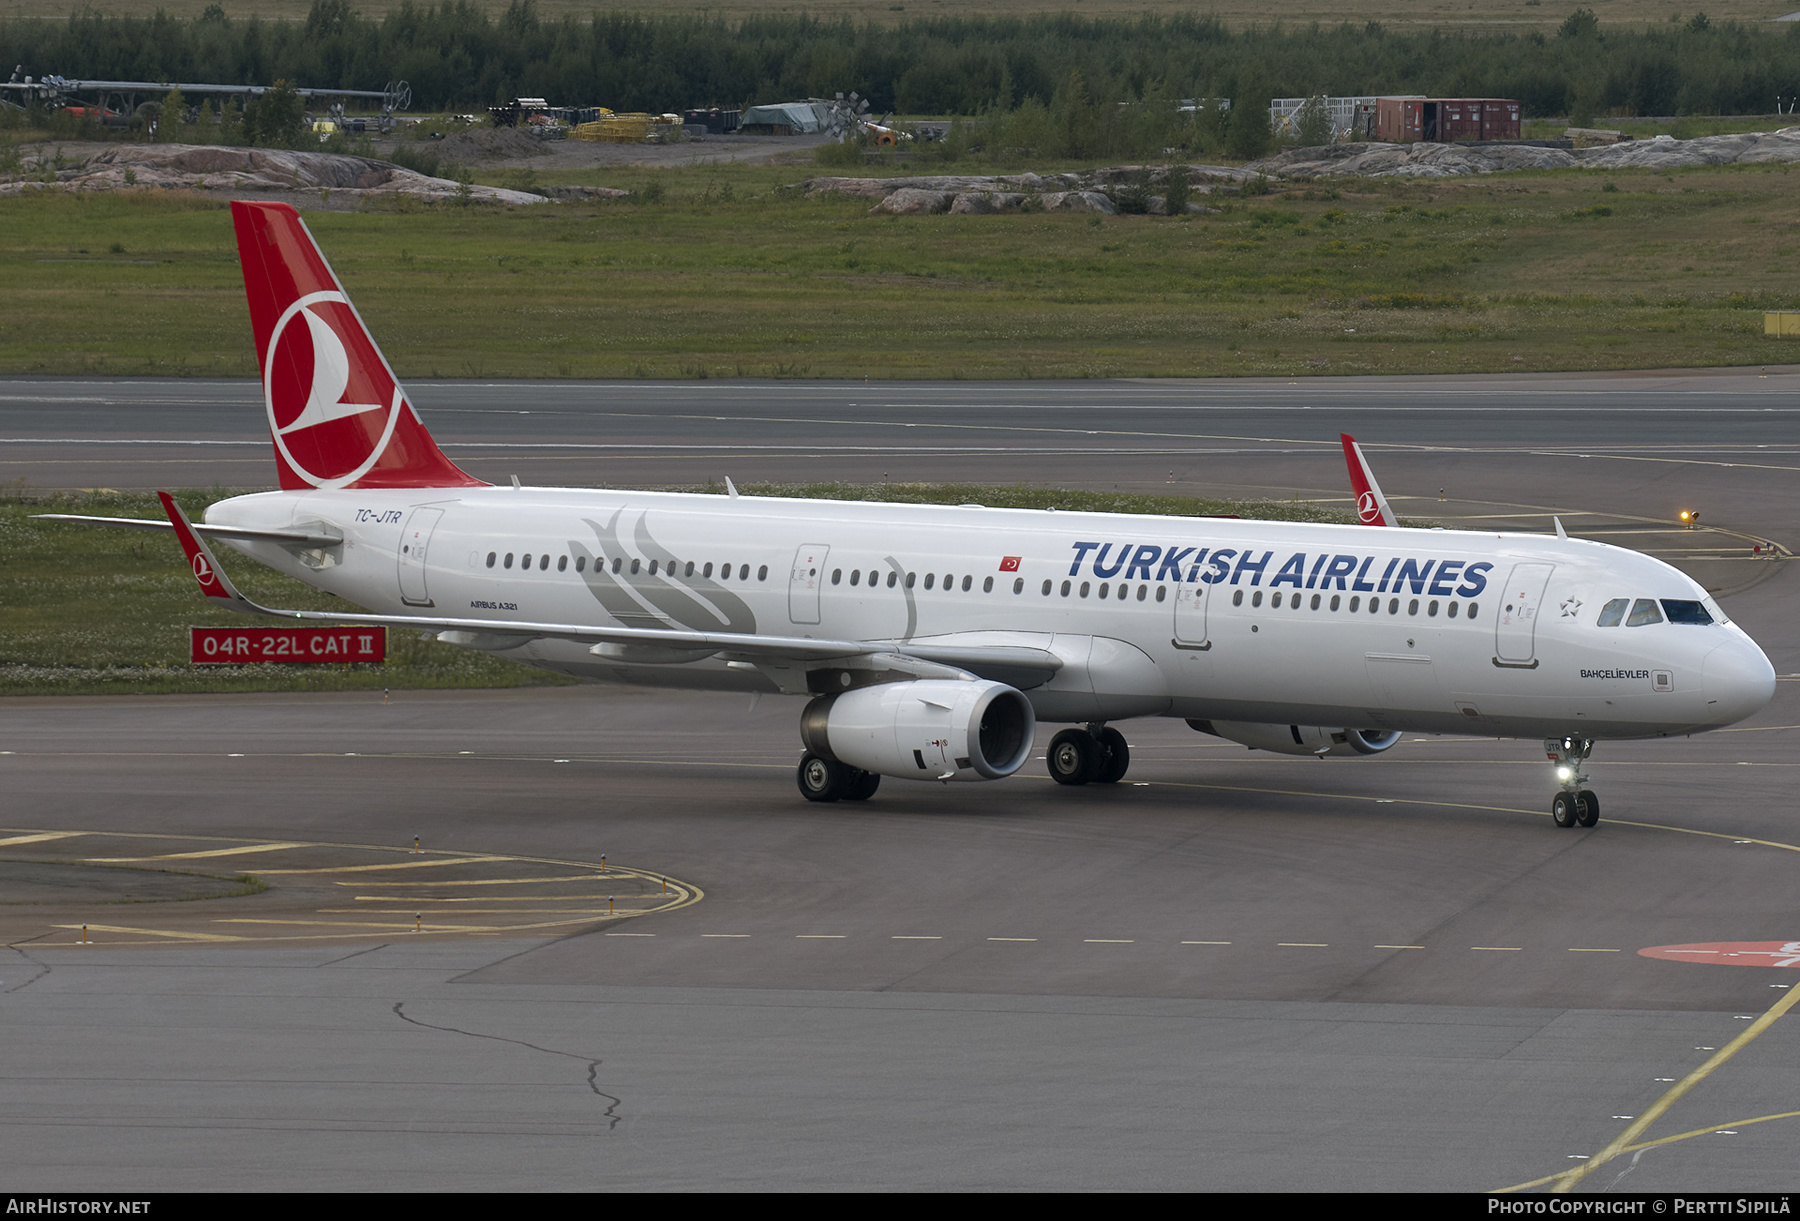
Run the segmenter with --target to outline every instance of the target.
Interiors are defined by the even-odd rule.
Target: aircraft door
[[[1208,608],[1211,586],[1197,582],[1192,584],[1180,584],[1175,587],[1173,644],[1178,648],[1199,651],[1211,649],[1208,633]]]
[[[403,603],[415,606],[433,606],[427,584],[427,560],[431,537],[443,515],[443,509],[420,506],[413,510],[402,529],[397,562],[398,579]]]
[[[1496,615],[1496,662],[1504,667],[1535,668],[1535,627],[1554,565],[1543,563],[1521,563],[1515,565],[1506,585],[1501,591],[1501,604]]]
[[[820,608],[820,591],[824,581],[825,565],[830,546],[823,544],[803,544],[797,550],[790,573],[789,594],[790,621],[795,624],[817,624],[821,621]]]

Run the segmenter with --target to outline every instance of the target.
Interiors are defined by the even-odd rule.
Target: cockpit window
[[[1608,600],[1602,609],[1597,620],[1597,627],[1615,627],[1620,625],[1631,600],[1623,598]]]
[[[1661,604],[1669,622],[1679,624],[1690,624],[1707,625],[1714,621],[1700,601],[1663,599]]]
[[[1663,618],[1655,600],[1641,597],[1635,601],[1626,625],[1633,627],[1663,622]]]

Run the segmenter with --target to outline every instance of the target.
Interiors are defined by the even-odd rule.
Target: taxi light
[[[1573,769],[1566,766],[1561,766],[1556,769],[1556,773],[1559,780],[1566,781],[1572,778],[1573,774]]]

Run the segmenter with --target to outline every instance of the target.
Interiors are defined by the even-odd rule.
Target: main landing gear
[[[877,791],[881,778],[879,774],[863,771],[834,760],[809,753],[802,758],[796,773],[797,787],[806,800],[817,802],[832,802],[840,800],[866,801]]]
[[[1548,757],[1555,766],[1556,776],[1562,789],[1552,801],[1552,815],[1556,826],[1592,828],[1599,822],[1600,804],[1595,793],[1581,787],[1591,778],[1580,772],[1594,745],[1592,739],[1566,737],[1546,739],[1544,745]]]
[[[1046,758],[1049,773],[1058,784],[1081,785],[1089,783],[1113,784],[1119,782],[1128,770],[1130,757],[1128,744],[1121,733],[1114,728],[1093,724],[1083,728],[1065,729],[1051,739]]]

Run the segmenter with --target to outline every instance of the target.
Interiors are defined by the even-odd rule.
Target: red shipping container
[[[382,627],[291,627],[213,628],[190,628],[192,664],[241,664],[264,663],[305,664],[385,663],[386,629]]]
[[[1414,97],[1384,97],[1377,100],[1376,139],[1391,143],[1435,142],[1449,143],[1464,140],[1519,139],[1520,102],[1506,99],[1449,99]]]

